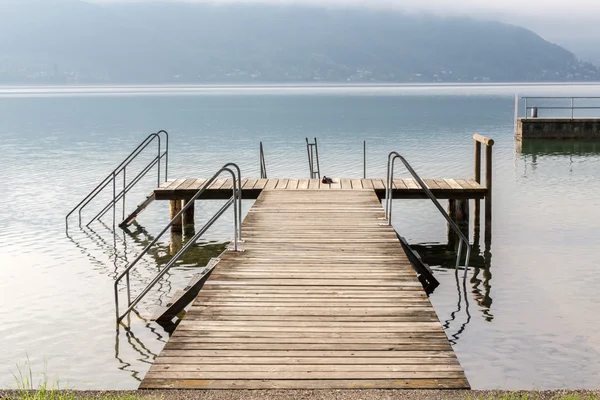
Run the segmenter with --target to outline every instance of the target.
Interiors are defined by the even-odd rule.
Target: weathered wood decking
[[[333,184],[325,184],[317,179],[284,179],[273,178],[269,179],[242,179],[243,199],[256,199],[264,189],[291,190],[326,190],[333,189],[352,190],[363,189],[374,190],[380,199],[385,197],[385,179],[355,179],[333,178]],[[436,198],[441,199],[483,199],[487,193],[487,189],[473,179],[438,179],[423,179]],[[154,191],[157,200],[190,199],[203,185],[208,179],[192,178],[190,179],[178,179],[165,182]],[[426,198],[425,193],[414,179],[395,179],[393,187],[393,198]],[[229,199],[232,194],[232,179],[217,179],[199,199]]]
[[[226,252],[190,309],[141,383],[140,388],[215,389],[312,388],[468,388],[469,384],[437,317],[402,248],[392,227],[383,224],[384,211],[374,190],[297,190],[312,183],[307,180],[298,180],[295,190],[263,190],[243,223],[243,253]],[[247,180],[245,184],[255,186],[257,181]],[[356,180],[356,185],[365,185],[365,180]],[[289,188],[290,181],[281,184]]]

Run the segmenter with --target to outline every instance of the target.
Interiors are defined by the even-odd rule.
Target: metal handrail
[[[550,96],[532,97],[526,96],[521,98],[525,100],[525,119],[534,118],[538,117],[529,117],[529,111],[532,110],[571,110],[571,119],[574,119],[574,110],[600,110],[600,106],[575,106],[575,100],[600,100],[600,97],[594,96],[563,97],[559,96]],[[570,100],[570,106],[529,106],[528,103],[531,100]]]
[[[65,218],[66,228],[68,231],[68,218],[76,211],[78,211],[78,216],[79,226],[81,226],[82,216],[82,210],[112,182],[113,200],[98,214],[87,225],[103,215],[112,205],[114,214],[118,196],[123,201],[123,208],[125,208],[126,193],[158,163],[157,180],[158,187],[161,182],[161,160],[165,157],[165,182],[168,178],[168,165],[169,137],[168,132],[164,130],[160,130],[147,136],[119,165],[69,212]],[[128,165],[134,160],[155,140],[157,141],[157,156],[136,176],[132,182],[134,184],[127,185],[126,180],[127,176],[126,171]],[[117,197],[116,181],[117,176],[122,173],[123,177],[123,189]],[[161,135],[165,135],[165,151],[161,153]]]
[[[196,193],[187,203],[171,220],[159,234],[149,243],[129,266],[116,278],[114,283],[116,315],[117,322],[121,321],[141,300],[152,288],[169,270],[175,263],[214,223],[233,203],[234,207],[234,251],[238,251],[238,241],[241,240],[241,214],[239,213],[241,209],[241,187],[238,186],[241,179],[240,169],[236,164],[228,163],[219,169]],[[130,272],[150,249],[179,218],[191,207],[195,200],[199,198],[216,179],[224,172],[231,174],[233,181],[233,195],[206,223],[170,261],[140,293],[132,302],[131,298],[130,281],[129,277]],[[127,310],[121,315],[119,311],[119,299],[118,288],[120,281],[125,277],[126,279],[128,304]],[[230,167],[232,165],[238,174],[238,177]]]
[[[267,179],[267,175],[265,159],[264,154],[263,145],[261,141],[260,144],[260,175],[261,179]]]
[[[318,148],[317,137],[314,138],[314,143],[310,143],[307,137],[306,139],[307,151],[308,156],[310,179],[314,179],[316,178],[321,179],[319,160],[318,152]],[[316,162],[316,171],[315,168],[315,160]]]
[[[392,191],[394,168],[394,163],[396,159],[400,159],[406,168],[421,187],[447,221],[452,229],[458,236],[460,239],[460,244],[457,252],[456,269],[459,269],[463,243],[466,247],[466,255],[464,276],[466,277],[466,275],[470,259],[471,248],[468,239],[463,233],[458,226],[450,217],[421,178],[420,177],[407,161],[407,160],[398,153],[393,150],[388,156],[386,191],[386,213],[385,215],[389,225],[392,225],[391,221],[392,213]]]
[[[110,209],[112,207],[116,205],[116,203],[126,196],[127,192],[133,188],[159,161],[160,163],[160,158],[157,156],[129,183],[127,185],[126,183],[124,188],[99,212],[86,224],[86,228],[96,220],[102,218]],[[125,219],[125,209],[123,206],[123,219]]]

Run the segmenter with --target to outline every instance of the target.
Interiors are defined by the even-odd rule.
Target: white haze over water
[[[89,0],[89,2],[100,3],[136,3],[153,2],[174,3],[178,2],[195,3],[230,4],[234,3],[288,5],[307,5],[325,7],[333,7],[358,6],[370,8],[377,8],[394,9],[410,11],[423,11],[447,14],[463,14],[474,15],[484,13],[492,15],[498,12],[517,15],[551,15],[560,16],[564,18],[583,17],[587,18],[592,14],[600,12],[600,2],[587,0],[554,1],[550,3],[546,0],[530,0],[526,2],[519,0],[488,1],[480,0],[429,0],[425,1],[419,0],[291,0]],[[597,13],[594,18],[600,20]]]

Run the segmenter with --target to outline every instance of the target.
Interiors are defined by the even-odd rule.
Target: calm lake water
[[[396,200],[394,208],[394,226],[432,265],[441,284],[430,297],[473,388],[597,388],[600,371],[600,318],[598,313],[600,230],[600,142],[526,142],[519,147],[513,138],[514,95],[598,95],[599,85],[532,85],[446,86],[316,87],[241,87],[0,88],[0,150],[1,158],[0,225],[0,387],[14,385],[13,374],[28,361],[35,376],[45,371],[51,380],[73,388],[120,389],[135,388],[169,337],[161,326],[146,321],[156,303],[165,302],[171,292],[183,288],[196,269],[189,265],[217,255],[231,235],[231,217],[229,213],[208,232],[204,240],[158,287],[131,318],[131,330],[115,329],[113,279],[168,222],[168,203],[156,201],[138,220],[140,225],[130,235],[118,229],[113,235],[111,215],[81,231],[74,218],[67,237],[64,216],[149,133],[166,128],[171,134],[169,177],[206,177],[227,161],[238,162],[246,177],[259,176],[258,142],[263,140],[269,177],[308,177],[304,137],[318,137],[322,173],[328,176],[362,177],[362,141],[367,139],[367,176],[384,178],[387,153],[400,151],[423,177],[473,177],[473,132],[494,138],[494,221],[491,247],[475,238],[473,264],[464,287],[453,271],[454,254],[448,250],[446,222],[430,202],[422,200]],[[169,238],[165,236],[152,256],[146,257],[134,279],[134,291],[150,280],[159,265],[169,259]],[[155,174],[142,181],[127,198],[130,209],[155,187]],[[221,202],[199,202],[195,215],[199,223],[212,215]],[[92,217],[102,204],[92,203],[83,217]]]

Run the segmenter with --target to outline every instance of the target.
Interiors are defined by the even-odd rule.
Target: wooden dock
[[[243,223],[243,252],[227,251],[140,385],[141,389],[234,389],[431,388],[469,388],[469,384],[437,317],[391,226],[384,224],[384,211],[379,200],[382,180],[339,180],[335,187],[322,187],[319,181],[304,179],[266,180],[248,179],[243,182],[245,199],[255,192],[257,200]],[[176,199],[200,188],[202,180],[174,180],[155,191],[158,199]],[[451,183],[447,180],[434,181],[439,187],[431,190],[448,191],[454,199],[461,193],[482,193],[470,181]],[[216,196],[226,190],[229,198],[231,181],[222,180],[209,190]],[[411,189],[406,180],[397,180],[394,193],[409,193]]]
[[[329,184],[323,183],[318,179],[284,179],[272,178],[270,179],[242,179],[242,195],[244,199],[256,199],[264,189],[291,190],[332,190],[336,189],[347,190],[373,190],[380,200],[385,197],[385,179],[355,179],[333,178],[333,183]],[[484,199],[488,190],[474,179],[453,179],[442,178],[438,179],[423,179],[436,198],[441,199]],[[169,180],[153,191],[157,200],[183,200],[191,198],[204,184],[208,179],[197,178]],[[426,198],[425,193],[414,179],[394,179],[392,196],[397,199]],[[199,199],[229,199],[232,194],[233,179],[217,179]]]

